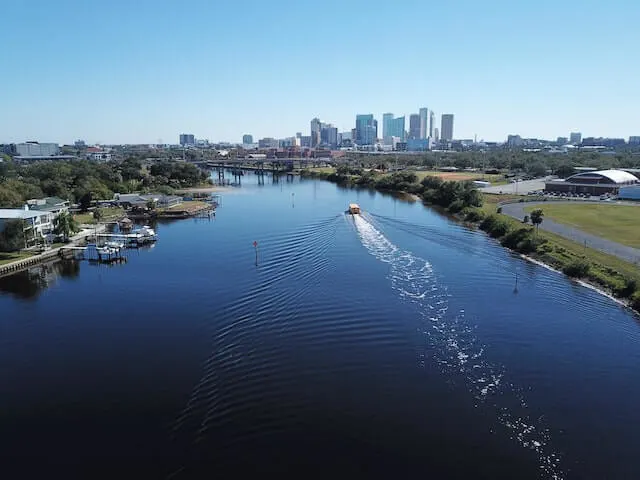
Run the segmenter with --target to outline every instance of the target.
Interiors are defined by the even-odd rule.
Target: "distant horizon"
[[[527,138],[553,139],[580,131],[584,136],[623,138],[640,135],[640,97],[637,85],[640,67],[635,61],[640,32],[635,23],[640,14],[640,2],[613,0],[607,3],[542,0],[525,4],[494,0],[433,3],[410,0],[395,8],[380,0],[327,1],[321,9],[302,3],[293,8],[281,0],[266,3],[255,0],[221,5],[195,0],[177,8],[174,2],[142,0],[132,3],[122,0],[90,5],[79,0],[59,1],[10,2],[4,9],[3,37],[8,41],[4,59],[10,73],[0,77],[0,90],[5,94],[0,122],[0,141],[14,143],[30,140],[68,144],[80,138],[91,144],[174,144],[181,132],[214,142],[240,143],[243,133],[257,138],[287,138],[299,131],[308,136],[310,119],[317,117],[345,132],[354,127],[356,114],[374,113],[380,127],[383,112],[406,117],[424,107],[435,112],[438,129],[442,113],[454,113],[454,138],[502,142],[512,133]]]
[[[56,143],[61,146],[65,145],[72,146],[78,141],[84,141],[87,146],[102,145],[106,146],[115,145],[180,145],[179,140],[179,134],[177,134],[175,141],[153,141],[147,142],[143,141],[131,142],[92,142],[82,138],[75,138],[74,140],[67,142],[52,140],[33,139],[33,138],[15,141],[4,141],[0,138],[0,144],[12,144],[32,142],[45,143]],[[627,143],[630,137],[638,137],[640,135],[616,136],[590,135],[579,131],[574,131],[564,135],[558,135],[551,137],[546,137],[527,136],[517,133],[510,133],[503,139],[498,140],[494,139],[484,139],[479,136],[477,138],[477,143],[485,142],[492,143],[506,143],[509,135],[519,135],[523,140],[532,139],[544,141],[554,142],[559,138],[566,138],[568,141],[571,133],[580,133],[582,138],[595,138],[624,139]],[[279,140],[295,137],[295,133],[281,137],[271,136],[258,137],[248,132],[240,135],[240,141],[218,140],[213,140],[209,138],[199,137],[196,133],[190,132],[181,132],[181,134],[194,134],[196,141],[207,141],[211,144],[221,144],[242,145],[242,135],[253,135],[254,144],[257,144],[259,139],[272,138]],[[469,140],[474,140],[474,137],[458,137],[454,135],[454,141]],[[303,136],[308,136],[308,132],[302,132]],[[379,132],[381,132],[381,122],[379,122]],[[339,133],[348,131],[338,129]],[[380,134],[377,139],[382,139]],[[436,128],[440,129],[440,125]]]

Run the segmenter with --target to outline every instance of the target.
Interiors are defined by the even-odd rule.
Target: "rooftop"
[[[43,215],[49,212],[44,212],[28,210],[20,209],[0,209],[0,219],[24,219],[35,218]]]
[[[596,176],[604,177],[609,180],[613,183],[617,184],[630,183],[634,183],[638,181],[638,178],[630,173],[622,170],[612,170],[602,170],[590,172],[584,172],[576,174],[568,178],[567,181],[571,181],[578,180],[585,178],[592,178]]]

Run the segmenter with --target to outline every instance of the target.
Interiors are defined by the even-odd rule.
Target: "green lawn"
[[[110,221],[121,218],[124,214],[124,210],[119,207],[110,207],[106,208],[101,208],[99,209],[102,214],[101,222]],[[79,224],[93,224],[97,223],[93,216],[93,212],[88,212],[84,213],[75,214],[74,217]]]
[[[0,255],[0,265],[2,265],[16,261],[28,258],[32,256],[32,253],[24,252],[16,252],[6,253],[2,252]]]
[[[536,208],[542,208],[545,216],[559,222],[579,229],[584,231],[631,247],[640,248],[640,207],[625,205],[587,204],[569,204],[565,203],[555,204],[550,202],[541,207],[529,207],[524,210],[528,212]]]

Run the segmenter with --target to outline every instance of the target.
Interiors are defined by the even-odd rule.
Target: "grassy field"
[[[451,181],[482,180],[490,182],[493,185],[498,185],[507,183],[503,175],[489,174],[483,174],[480,172],[453,172],[427,171],[419,170],[414,172],[420,180],[428,176],[438,176],[444,180]]]
[[[16,252],[6,253],[2,252],[0,255],[0,265],[2,265],[31,257],[34,254],[26,252]]]
[[[329,174],[333,173],[337,170],[333,167],[327,167],[329,166],[325,167],[307,167],[306,169],[312,172],[320,174],[324,173]]]
[[[589,273],[585,279],[606,289],[612,290],[623,287],[627,280],[635,280],[640,286],[640,269],[638,265],[622,260],[616,256],[607,254],[594,249],[588,248],[581,244],[551,232],[540,230],[538,234],[540,239],[545,239],[546,243],[539,248],[538,252],[531,256],[559,270],[575,262],[586,262],[589,266]],[[499,202],[506,200],[514,200],[527,197],[512,195],[493,195],[483,194],[484,204],[482,209],[485,214],[496,213]],[[512,231],[523,227],[522,222],[507,215],[498,216],[510,224]],[[551,209],[549,203],[542,207],[546,217],[547,211],[564,205],[553,205]],[[617,207],[614,205],[601,205],[606,208]],[[576,205],[585,208],[588,205]],[[529,211],[537,207],[530,207]]]
[[[195,212],[202,209],[207,208],[210,206],[208,203],[200,201],[184,201],[180,204],[176,205],[163,209],[158,209],[158,212],[167,211],[185,211],[191,213]]]
[[[544,205],[543,209],[545,216],[558,222],[613,241],[636,248],[640,248],[640,207],[625,205],[589,204],[548,203]],[[525,209],[528,212],[538,207],[530,207]]]
[[[101,222],[112,221],[121,218],[124,214],[124,210],[119,207],[107,207],[105,208],[99,208],[102,215]],[[97,224],[92,212],[87,212],[85,213],[75,214],[74,217],[79,224]]]

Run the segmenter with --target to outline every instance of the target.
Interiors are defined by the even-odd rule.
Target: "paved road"
[[[526,194],[531,191],[535,191],[544,190],[545,186],[545,179],[537,179],[533,180],[521,181],[520,182],[503,185],[479,188],[483,193],[500,194]]]
[[[546,216],[539,228],[552,232],[582,244],[586,243],[587,247],[599,250],[606,253],[613,255],[632,263],[640,264],[640,249],[627,246],[585,232],[580,230],[554,221]],[[502,212],[517,219],[522,220],[526,213],[524,208],[535,206],[541,206],[544,211],[544,206],[548,204],[543,202],[529,202],[525,203],[513,203],[502,205]]]

